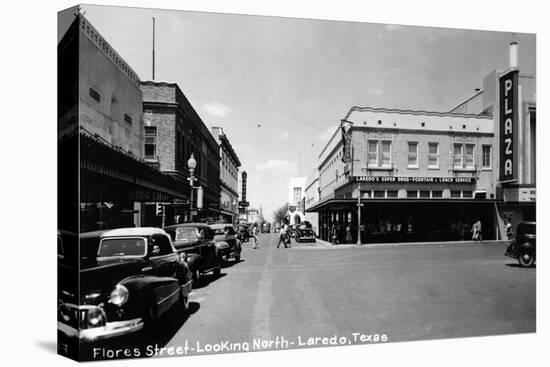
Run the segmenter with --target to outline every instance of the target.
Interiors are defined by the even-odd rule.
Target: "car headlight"
[[[128,289],[124,286],[119,284],[117,284],[114,289],[111,293],[109,298],[109,302],[115,305],[120,306],[127,302],[129,295]]]
[[[97,327],[105,325],[106,321],[106,317],[104,312],[102,308],[96,307],[98,308],[93,308],[88,311],[86,315],[88,326],[89,327]]]

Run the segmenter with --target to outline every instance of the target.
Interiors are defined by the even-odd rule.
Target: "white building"
[[[314,169],[308,176],[306,181],[305,188],[305,208],[306,210],[311,207],[320,200],[319,173],[318,169]],[[317,212],[305,212],[305,220],[311,223],[313,231],[318,234],[319,224],[319,217]]]
[[[289,182],[289,194],[288,198],[289,208],[287,212],[287,217],[288,215],[290,225],[298,224],[305,220],[305,208],[304,210],[305,202],[305,190],[307,177],[292,177]]]

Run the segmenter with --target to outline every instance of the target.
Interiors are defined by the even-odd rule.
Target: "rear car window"
[[[129,256],[144,256],[146,253],[146,242],[144,238],[115,238],[111,239],[107,238],[102,240],[99,247],[98,254],[99,257]]]
[[[175,236],[175,240],[185,240],[183,239],[191,240],[195,240],[198,236],[197,230],[194,228],[178,228],[176,231]]]

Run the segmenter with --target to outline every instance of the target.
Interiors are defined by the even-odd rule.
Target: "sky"
[[[531,34],[334,21],[101,6],[84,5],[85,16],[136,72],[143,81],[152,79],[152,16],[156,24],[155,53],[156,81],[176,82],[207,126],[222,126],[242,164],[241,170],[248,172],[247,199],[255,209],[261,206],[267,218],[288,200],[288,182],[291,177],[311,175],[318,161],[318,155],[349,110],[354,106],[363,106],[447,112],[482,87],[482,78],[494,70],[507,69],[509,43],[515,39],[519,45],[519,65],[522,73],[535,75],[535,36]],[[67,21],[59,25],[62,34]]]

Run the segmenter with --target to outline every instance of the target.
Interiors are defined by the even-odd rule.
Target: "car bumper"
[[[104,326],[79,330],[64,323],[58,321],[58,330],[69,337],[76,337],[81,340],[86,341],[92,341],[106,339],[121,335],[128,334],[138,331],[143,328],[144,324],[142,318],[136,318],[134,319],[126,320],[122,321],[108,322]]]

